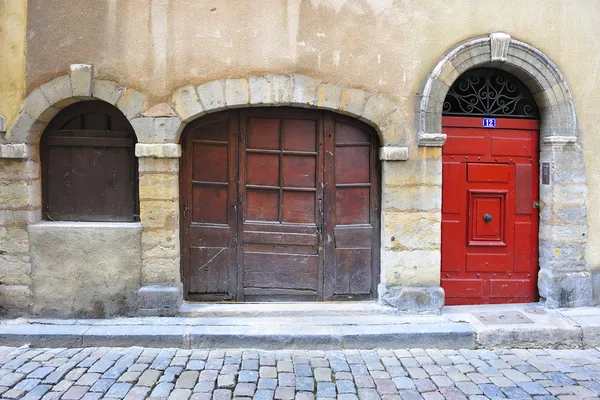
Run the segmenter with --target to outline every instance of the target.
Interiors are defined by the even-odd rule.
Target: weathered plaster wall
[[[141,236],[142,226],[138,223],[92,223],[70,222],[41,222],[30,226],[33,304],[32,313],[38,315],[66,318],[86,317],[91,318],[104,318],[117,315],[133,315],[137,313],[137,292],[141,282]]]
[[[595,156],[600,147],[594,139],[600,116],[595,110],[600,100],[597,78],[600,62],[597,38],[600,28],[600,8],[595,0],[530,0],[525,8],[521,0],[489,0],[483,1],[449,0],[443,2],[426,0],[267,0],[257,2],[162,0],[31,0],[29,4],[27,39],[27,91],[32,90],[64,73],[69,63],[93,63],[96,78],[112,80],[147,94],[148,107],[170,100],[170,94],[183,85],[196,85],[222,78],[264,75],[270,73],[299,73],[346,87],[356,87],[385,96],[400,106],[398,119],[409,122],[410,138],[415,138],[414,113],[416,94],[441,56],[459,41],[494,31],[507,31],[514,38],[532,44],[550,57],[564,74],[574,97],[585,154],[586,172],[589,185],[588,217],[590,225],[588,243],[588,264],[600,270],[600,180],[594,173],[600,165]],[[413,225],[404,227],[402,221],[414,219],[414,226],[429,225],[437,212],[420,214],[414,210],[439,210],[439,195],[429,195],[428,191],[438,193],[439,181],[425,182],[423,176],[439,177],[439,162],[395,163],[384,171],[384,185],[389,184],[384,199],[383,227],[409,231]],[[413,284],[435,284],[415,279],[429,275],[407,269],[398,276],[395,271],[381,280],[405,280]],[[410,143],[412,160],[435,160],[440,149],[417,150],[414,139]],[[425,232],[431,237],[429,258],[437,254],[439,231]],[[404,203],[407,196],[394,197],[400,193],[412,193],[416,208]],[[407,243],[391,243],[382,244],[391,249],[407,247]],[[428,173],[414,176],[406,173],[420,168]],[[412,258],[393,261],[412,266]],[[438,260],[431,258],[429,265],[439,265]],[[142,278],[151,284],[155,277]]]
[[[25,85],[25,43],[27,12],[27,1],[21,0],[0,0],[0,114],[6,117],[7,127],[13,122],[17,115],[24,97]]]

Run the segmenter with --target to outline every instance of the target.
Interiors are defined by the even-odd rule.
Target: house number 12
[[[496,128],[496,119],[494,118],[483,118],[483,127],[486,128]]]

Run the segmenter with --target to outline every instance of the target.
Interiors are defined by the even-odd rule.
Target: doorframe
[[[381,205],[381,162],[378,157],[380,138],[376,130],[367,124],[354,118],[321,109],[313,109],[315,119],[318,123],[318,134],[317,147],[323,148],[317,152],[322,154],[317,160],[317,173],[322,175],[317,181],[328,184],[335,184],[332,172],[328,182],[325,176],[325,167],[334,165],[333,159],[326,161],[328,146],[335,146],[335,124],[342,123],[365,129],[370,128],[370,133],[377,142],[372,145],[369,152],[369,166],[370,190],[373,206],[370,207],[369,214],[374,233],[371,256],[371,299],[377,298],[381,271],[381,219],[380,215]],[[237,134],[236,146],[229,146],[228,154],[229,160],[234,159],[234,167],[228,172],[230,181],[235,183],[235,198],[236,254],[234,258],[237,266],[229,265],[228,272],[236,277],[229,284],[228,292],[231,297],[235,291],[234,301],[243,301],[243,269],[241,260],[243,256],[243,237],[244,213],[243,204],[238,200],[243,196],[240,192],[241,181],[244,175],[244,167],[241,162],[243,152],[242,147],[247,139],[246,124],[248,116],[271,116],[276,115],[283,118],[295,115],[302,116],[300,107],[288,107],[280,113],[275,112],[280,107],[265,107],[261,108],[247,107],[213,113],[194,119],[191,123],[202,127],[202,123],[227,119],[236,125],[229,124],[228,138],[230,143]],[[179,162],[179,207],[181,216],[191,213],[191,177],[193,158],[190,147],[192,130],[184,129],[180,136],[182,152]],[[334,296],[334,288],[331,283],[324,280],[335,276],[335,266],[324,263],[336,257],[322,249],[322,262],[319,266],[319,287],[316,301],[331,301]],[[181,247],[181,279],[183,286],[183,298],[188,301],[189,291],[189,258],[187,228],[186,221],[183,216],[179,222],[179,232]],[[322,198],[314,212],[322,218],[322,240],[333,240],[334,234],[333,228],[335,224],[332,218],[326,219],[325,205],[335,203],[335,191],[326,192],[322,184]],[[335,252],[335,246],[321,246]],[[330,212],[330,217],[335,218],[335,214]],[[329,293],[328,299],[323,298]]]
[[[455,80],[468,69],[487,66],[502,69],[516,76],[527,87],[534,97],[540,112],[540,171],[546,162],[550,169],[550,183],[540,185],[539,252],[540,271],[538,281],[538,288],[541,299],[548,307],[572,307],[590,305],[592,301],[592,277],[587,265],[585,256],[587,241],[587,186],[582,147],[573,99],[563,76],[558,67],[541,51],[502,32],[494,32],[487,36],[472,38],[456,45],[439,61],[427,79],[419,95],[419,109],[415,116],[418,135],[417,142],[421,148],[442,147],[446,138],[441,129],[443,103],[449,89]],[[577,209],[577,216],[566,216],[562,209]]]
[[[508,131],[524,131],[535,132],[535,137],[536,141],[533,145],[533,154],[531,161],[535,162],[531,172],[533,178],[529,185],[534,190],[533,184],[539,177],[539,119],[525,119],[505,117],[499,115],[495,117],[497,124],[495,128],[487,129],[482,127],[482,122],[483,116],[466,115],[450,115],[442,117],[442,121],[447,123],[441,127],[460,129],[470,129],[487,130],[494,138],[493,133],[498,129]],[[531,205],[532,213],[538,214],[533,217],[532,222],[537,222],[535,228],[535,232],[531,232],[532,236],[536,244],[531,255],[533,261],[530,270],[534,275],[536,280],[539,275],[539,209],[534,209],[533,199],[539,199],[539,185],[537,185],[537,193],[532,193]],[[513,158],[518,156],[505,155],[495,158],[496,162],[488,160],[479,161],[479,156],[476,161],[470,154],[467,156],[453,153],[445,156],[451,158],[462,159],[462,163],[466,163],[466,170],[470,165],[487,164],[492,163],[492,165],[512,165],[516,167],[519,165],[527,165],[519,162],[513,162]],[[539,299],[539,293],[537,285],[533,280],[530,295],[535,299]],[[467,225],[467,236],[470,237],[471,221],[470,213],[467,213],[465,222]],[[517,177],[513,176],[515,182],[513,197],[516,204]],[[499,304],[493,302],[483,303],[468,301],[461,304]],[[468,205],[466,210],[471,211],[471,208],[469,196],[467,196]],[[506,203],[504,212],[508,212],[507,208],[510,207],[510,203]],[[477,192],[484,192],[489,191],[486,189],[478,189]],[[515,211],[515,219],[520,214]],[[516,246],[513,246],[513,252],[516,252]],[[469,181],[467,175],[464,176],[467,178],[466,185]],[[534,301],[528,299],[526,302]],[[442,189],[444,184],[442,180]],[[470,192],[471,188],[466,190]]]

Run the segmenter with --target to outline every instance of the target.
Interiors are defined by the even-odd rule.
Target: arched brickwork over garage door
[[[433,70],[420,94],[419,108],[417,113],[418,143],[422,147],[443,146],[446,137],[442,132],[442,118],[443,102],[452,83],[468,69],[487,66],[503,69],[519,78],[534,96],[540,111],[540,162],[542,167],[547,163],[549,170],[549,183],[540,185],[539,260],[540,271],[538,285],[540,297],[551,307],[581,306],[590,304],[592,295],[591,276],[586,266],[585,255],[587,231],[586,205],[587,201],[587,187],[582,152],[573,100],[564,78],[555,64],[539,50],[525,43],[511,38],[508,34],[497,32],[485,37],[471,39],[458,45],[446,54]],[[566,213],[565,210],[578,210],[574,213]]]

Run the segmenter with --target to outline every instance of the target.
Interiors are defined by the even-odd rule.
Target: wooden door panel
[[[280,130],[280,119],[278,118],[259,117],[249,116],[245,125],[247,126],[246,135],[247,149],[263,149],[278,150],[280,146],[279,134]]]
[[[336,225],[363,224],[370,223],[370,188],[341,187],[336,189],[336,194],[335,217]]]
[[[215,223],[228,224],[228,216],[229,201],[228,194],[229,188],[225,186],[197,185],[192,184],[192,198],[191,203],[192,221],[196,223]]]
[[[190,271],[190,292],[200,294],[210,294],[227,293],[228,289],[228,265],[231,258],[230,250],[226,247],[206,247],[192,247],[190,256],[193,261]]]
[[[270,190],[262,188],[248,188],[246,191],[246,208],[245,221],[266,221],[275,222],[279,221],[279,190]]]
[[[347,147],[337,147],[335,150],[335,180],[336,184],[346,184],[369,183],[370,179],[370,146],[349,146]]]
[[[325,251],[325,274],[324,299],[355,299],[375,296],[378,276],[379,257],[379,174],[376,153],[378,146],[377,138],[370,128],[348,118],[336,115],[329,115],[325,122],[325,187],[329,188],[325,193],[325,236],[331,238]]]
[[[372,292],[371,272],[372,256],[371,247],[362,249],[359,248],[345,249],[336,248],[336,270],[334,295],[355,296],[368,295]]]
[[[288,223],[304,223],[317,225],[318,221],[315,220],[315,207],[316,201],[314,192],[295,191],[283,190],[282,213],[282,221]]]
[[[193,180],[198,181],[204,181],[228,183],[228,147],[226,142],[222,144],[210,144],[194,143],[193,148]]]
[[[227,112],[201,119],[190,124],[182,136],[183,153],[180,170],[182,241],[182,253],[184,289],[188,298],[194,300],[229,300],[235,298],[237,250],[237,214],[236,210],[237,190],[235,183],[237,172],[236,163],[230,160],[237,160],[237,117],[235,113]]]
[[[313,291],[316,297],[318,284],[319,255],[262,253],[255,253],[246,251],[244,255],[244,288],[270,288],[300,290],[308,290]],[[289,267],[293,264],[293,268]]]
[[[284,151],[292,151],[315,152],[317,151],[317,135],[315,134],[318,130],[317,125],[318,121],[311,119],[284,119],[282,122],[282,146]]]
[[[315,155],[289,155],[285,154],[283,157],[283,164],[282,179],[284,187],[305,188],[315,189],[316,177],[316,167],[317,161]]]
[[[246,183],[250,185],[277,186],[279,185],[279,154],[274,154],[247,153],[247,168]]]

